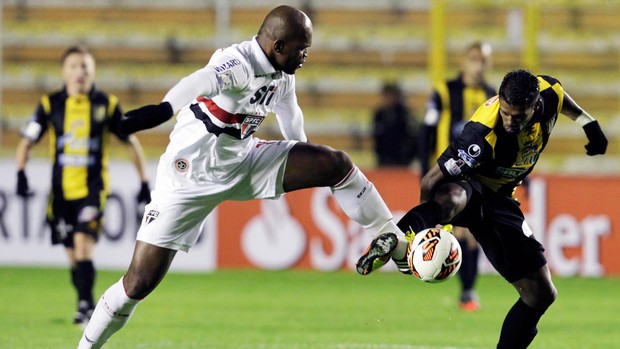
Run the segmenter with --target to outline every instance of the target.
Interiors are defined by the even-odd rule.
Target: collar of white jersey
[[[252,38],[251,44],[252,50],[260,71],[257,69],[255,69],[255,76],[259,77],[260,76],[278,75],[282,73],[276,70],[273,66],[264,52],[260,46],[257,40],[257,35]]]

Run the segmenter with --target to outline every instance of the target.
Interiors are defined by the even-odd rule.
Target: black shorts
[[[496,193],[474,180],[453,180],[467,191],[468,203],[465,209],[450,222],[455,225],[467,227],[478,241],[488,259],[497,271],[508,281],[512,283],[539,269],[547,263],[544,253],[544,248],[535,238],[526,222],[518,202],[511,197]]]
[[[50,226],[52,232],[51,237],[52,244],[62,244],[68,248],[73,248],[73,236],[75,232],[80,232],[94,237],[96,242],[102,230],[103,204],[100,193],[98,193],[94,195],[90,195],[85,198],[76,200],[67,200],[55,198],[51,194],[48,208],[47,221]]]

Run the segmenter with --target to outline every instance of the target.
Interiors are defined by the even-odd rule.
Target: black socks
[[[430,201],[419,205],[410,210],[406,215],[401,218],[397,225],[402,232],[406,233],[409,231],[416,233],[428,228],[433,228],[437,224],[441,223],[442,211],[441,207],[436,201]]]
[[[536,327],[538,322],[546,310],[535,309],[527,306],[520,298],[510,310],[507,315],[502,326],[501,333],[497,349],[519,349],[526,348],[532,342],[538,331]]]
[[[94,308],[93,292],[95,277],[95,269],[92,261],[88,260],[89,261],[78,261],[76,264],[76,268],[72,270],[72,279],[75,286],[77,290],[79,302],[83,303],[85,300],[90,309]]]

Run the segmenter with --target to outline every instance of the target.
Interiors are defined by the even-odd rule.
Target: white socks
[[[406,252],[407,244],[404,235],[397,226],[393,219],[391,212],[374,186],[355,165],[344,179],[331,188],[333,194],[336,200],[348,217],[362,225],[364,228],[372,230],[376,236],[384,233],[391,232],[396,234],[399,239],[399,243],[392,255],[397,259],[403,258]]]
[[[112,335],[123,327],[128,321],[140,300],[131,299],[126,295],[122,280],[122,277],[119,281],[108,288],[101,297],[79,343],[78,349],[93,349],[100,348]]]

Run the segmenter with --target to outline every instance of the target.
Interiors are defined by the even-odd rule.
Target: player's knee
[[[540,288],[534,292],[529,292],[521,294],[523,301],[532,308],[544,310],[550,307],[557,298],[557,290],[553,284],[551,284]]]
[[[448,197],[436,197],[434,200],[440,205],[441,209],[441,215],[442,221],[448,221],[455,217],[460,211],[458,203],[452,200]]]
[[[550,285],[552,286],[542,294],[539,301],[542,308],[546,309],[547,308],[551,306],[557,298],[558,293],[557,290],[554,285]]]
[[[123,279],[123,284],[127,296],[132,299],[142,299],[146,297],[150,293],[154,286],[151,286],[151,282],[149,282],[149,278],[144,276],[130,273],[128,273]]]
[[[352,161],[346,152],[326,147],[326,151],[324,152],[323,161],[324,174],[328,182],[332,185],[336,184],[344,179],[350,171],[353,166]]]
[[[434,196],[433,200],[437,202],[441,206],[442,214],[442,220],[449,220],[453,218],[464,209],[467,204],[467,194],[465,190],[457,184],[449,183],[448,184],[441,186]]]

